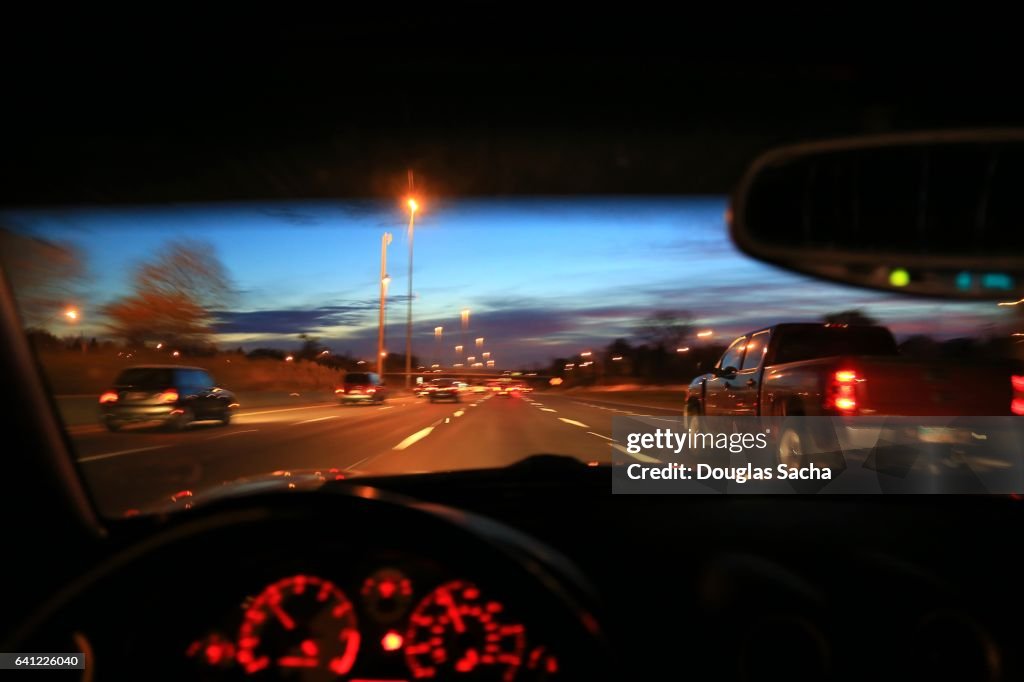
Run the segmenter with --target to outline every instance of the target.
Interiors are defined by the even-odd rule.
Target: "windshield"
[[[435,200],[420,195],[413,211],[407,201],[318,201],[10,211],[1,215],[4,267],[13,283],[24,325],[87,484],[104,514],[120,516],[188,492],[196,493],[242,479],[309,474],[323,479],[506,467],[534,454],[557,454],[593,465],[612,462],[614,417],[641,414],[666,419],[683,416],[691,381],[712,371],[733,339],[782,323],[832,323],[852,326],[795,333],[787,352],[803,357],[841,353],[884,354],[931,357],[933,348],[957,348],[957,356],[1017,353],[1015,307],[912,299],[817,282],[751,260],[734,249],[727,235],[725,197],[600,198]],[[175,385],[168,370],[152,366],[200,368],[215,379]],[[144,387],[166,392],[130,400],[118,387]],[[458,387],[441,394],[416,389],[432,384]]]

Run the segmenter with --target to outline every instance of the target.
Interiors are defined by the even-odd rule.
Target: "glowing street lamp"
[[[699,338],[708,338],[712,336],[714,331],[710,330],[705,330],[697,333],[696,336]]]
[[[475,341],[476,347],[480,348],[483,346],[484,342],[484,337],[479,337],[475,339]]]
[[[485,360],[489,358],[490,358],[491,354],[490,352],[484,352],[483,351],[482,356]]]
[[[80,314],[78,310],[73,307],[69,307],[63,312],[64,316],[71,322],[75,322],[79,320]]]

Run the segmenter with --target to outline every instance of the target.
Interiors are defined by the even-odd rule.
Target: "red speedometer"
[[[271,584],[248,604],[239,632],[236,661],[246,673],[253,674],[270,669],[276,670],[278,676],[307,680],[331,679],[348,673],[354,664],[360,641],[353,605],[342,591],[330,582],[314,576],[296,575]]]
[[[522,663],[525,646],[524,625],[505,621],[503,604],[496,601],[484,599],[473,583],[454,581],[440,586],[423,599],[412,614],[406,638],[406,660],[415,678],[422,679],[463,677],[478,680],[498,680],[505,682],[513,680]]]

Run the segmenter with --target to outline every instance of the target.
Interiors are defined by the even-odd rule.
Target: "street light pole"
[[[392,234],[386,231],[382,237],[381,258],[380,291],[379,326],[377,355],[378,359],[377,366],[379,376],[383,377],[384,371],[385,347],[385,322],[387,289],[390,279],[387,274],[387,248],[392,240]]]
[[[415,200],[410,198],[408,204],[410,211],[408,230],[409,255],[408,262],[408,284],[407,317],[406,360],[405,388],[409,390],[411,383],[412,357],[412,310],[413,288],[413,256],[415,215],[418,206]]]
[[[461,322],[463,346],[458,347],[458,351],[460,354],[459,361],[462,361],[461,355],[462,347],[468,345],[468,333],[471,309],[465,308],[461,310]]]

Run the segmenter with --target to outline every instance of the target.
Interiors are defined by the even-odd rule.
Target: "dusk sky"
[[[725,198],[600,198],[469,200],[423,206],[416,223],[414,289],[415,353],[434,362],[434,327],[444,326],[443,362],[450,362],[461,340],[459,310],[471,308],[471,337],[483,336],[499,366],[524,365],[603,346],[617,337],[631,338],[638,323],[653,310],[691,311],[699,327],[714,329],[717,341],[726,341],[739,333],[778,322],[817,320],[825,313],[860,307],[890,326],[899,337],[921,332],[943,337],[983,333],[987,325],[1005,325],[1010,314],[993,303],[945,303],[865,291],[819,282],[757,262],[739,253],[729,242],[724,222]],[[322,201],[301,203],[206,205],[20,212],[0,215],[3,225],[47,239],[75,244],[85,256],[89,277],[82,294],[83,332],[103,336],[99,307],[126,292],[133,267],[156,256],[170,239],[187,238],[207,240],[225,265],[239,293],[231,310],[220,313],[218,342],[223,346],[296,348],[301,332],[320,338],[332,351],[372,358],[376,343],[380,243],[383,231],[393,232],[388,269],[392,278],[388,316],[389,350],[404,352],[407,256],[406,215],[398,203],[373,201]]]

